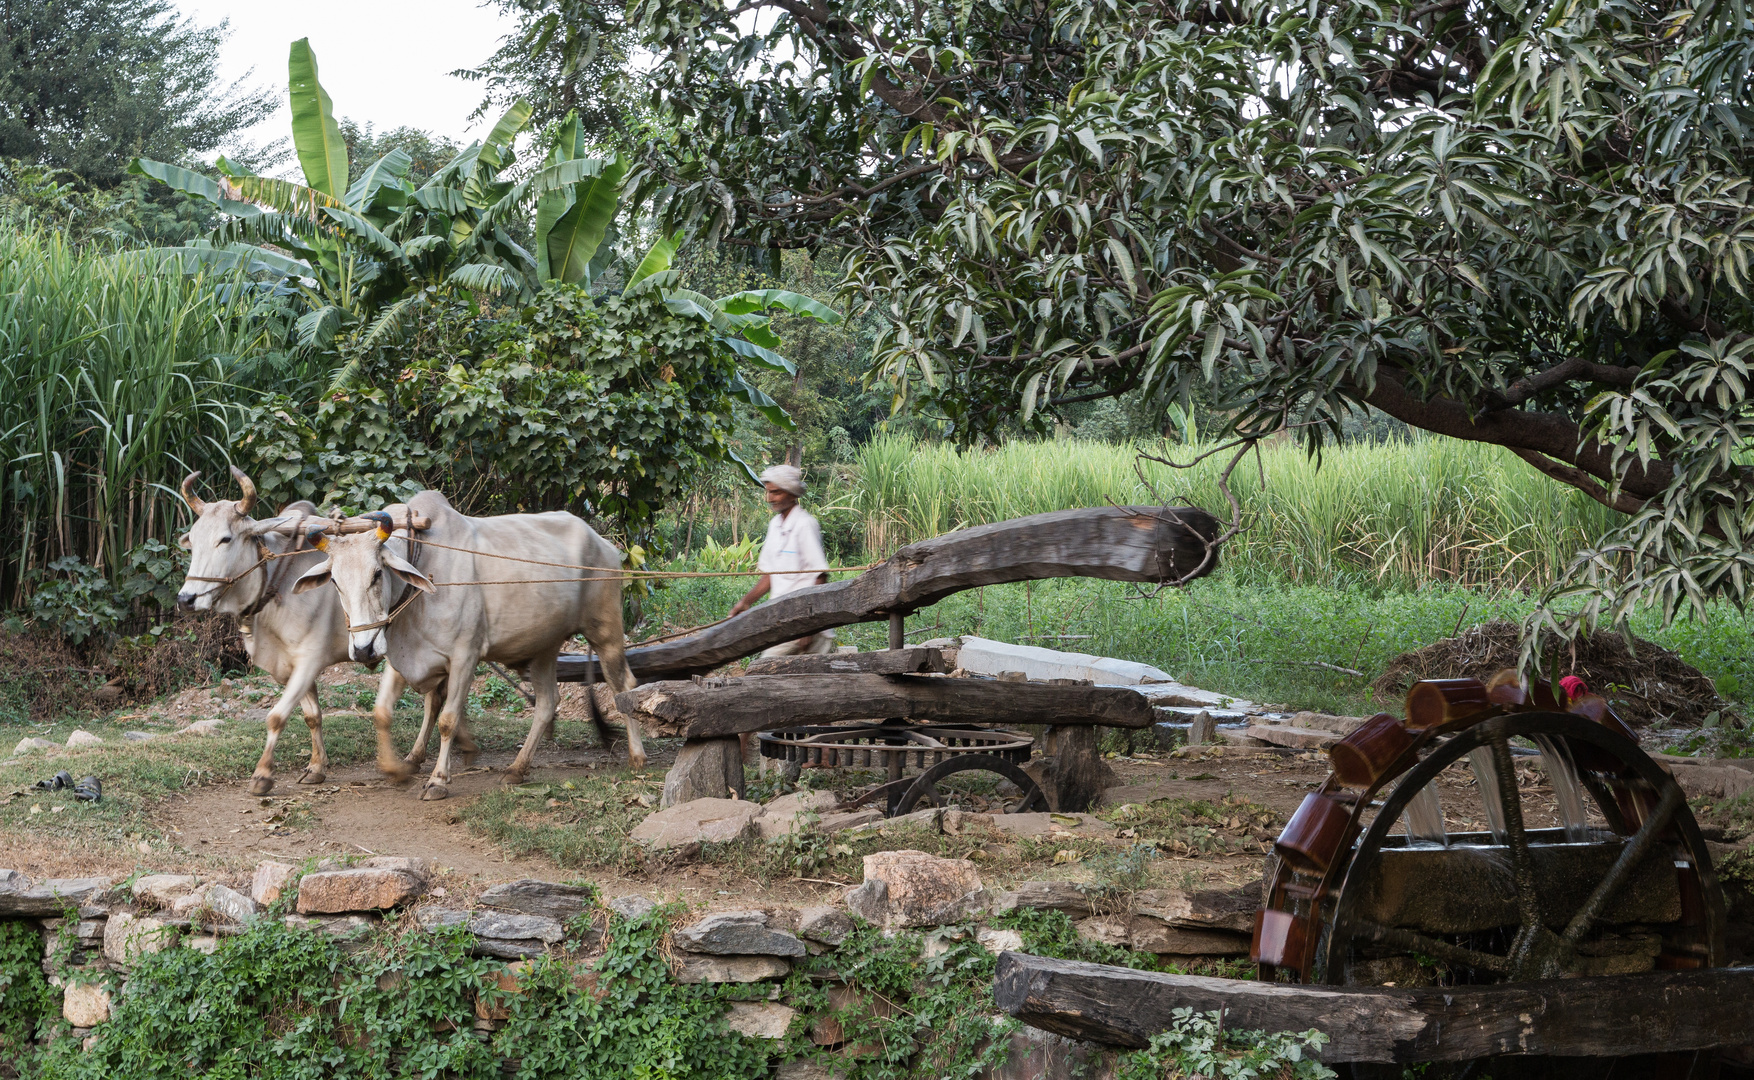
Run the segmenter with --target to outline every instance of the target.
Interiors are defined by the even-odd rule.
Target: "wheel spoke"
[[[1514,882],[1517,892],[1519,913],[1523,927],[1542,926],[1542,917],[1532,857],[1524,824],[1520,795],[1504,717],[1493,721],[1494,729],[1489,736],[1493,771],[1503,812]]]
[[[1665,787],[1655,809],[1636,834],[1625,846],[1613,866],[1568,924],[1563,934],[1566,941],[1577,944],[1629,879],[1632,873],[1647,857],[1684,799],[1679,785],[1671,780]]]
[[[1453,964],[1478,970],[1508,975],[1511,965],[1508,958],[1456,945],[1410,930],[1382,926],[1373,922],[1361,920],[1358,926],[1360,935],[1376,943],[1409,952],[1417,952]]]

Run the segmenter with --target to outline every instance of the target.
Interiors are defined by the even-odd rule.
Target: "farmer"
[[[828,582],[827,565],[818,520],[798,504],[805,488],[800,469],[790,465],[774,465],[758,477],[765,488],[767,502],[773,512],[757,565],[762,575],[747,594],[733,606],[730,613],[733,617],[749,609],[770,592],[775,599],[805,587]],[[832,630],[776,645],[761,654],[768,657],[832,652],[835,636]],[[798,571],[823,571],[814,574]]]

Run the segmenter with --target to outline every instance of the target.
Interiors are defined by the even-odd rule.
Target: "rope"
[[[882,564],[873,563],[852,567],[832,567],[823,569],[784,571],[725,571],[719,572],[653,571],[568,564],[531,559],[449,545],[427,539],[420,539],[421,545],[486,557],[556,568],[595,572],[615,576],[621,579],[737,577],[782,574],[786,575],[851,572],[863,572]],[[445,582],[454,585],[478,584],[517,584],[517,581]],[[531,579],[531,583],[551,583],[602,579]]]

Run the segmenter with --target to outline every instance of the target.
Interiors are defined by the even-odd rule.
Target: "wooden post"
[[[893,650],[899,650],[905,647],[905,616],[898,612],[891,612],[888,617],[888,649]]]
[[[1057,810],[1062,813],[1077,813],[1087,811],[1103,789],[1110,772],[1101,759],[1099,749],[1100,733],[1097,727],[1089,725],[1069,725],[1056,728],[1053,780],[1057,795]]]

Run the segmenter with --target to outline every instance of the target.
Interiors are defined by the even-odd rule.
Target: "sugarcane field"
[[[503,0],[269,10],[220,0],[76,0],[0,10],[0,362],[0,1080],[394,1078],[437,1080],[1746,1080],[1754,1075],[1754,579],[1752,14],[1745,6],[1128,0],[1092,5]]]

